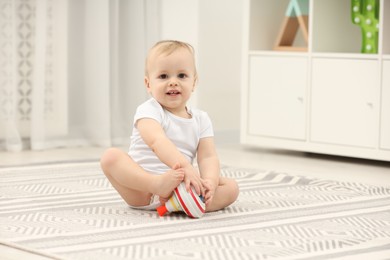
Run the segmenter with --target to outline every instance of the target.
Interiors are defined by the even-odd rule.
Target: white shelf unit
[[[245,0],[244,9],[242,84],[241,117],[241,141],[244,145],[294,150],[378,160],[390,161],[390,0],[380,0],[380,15],[378,54],[361,54],[361,28],[351,22],[351,0],[309,0],[309,31],[308,52],[274,51],[273,49],[290,0]],[[300,45],[305,43],[299,31],[295,44]]]

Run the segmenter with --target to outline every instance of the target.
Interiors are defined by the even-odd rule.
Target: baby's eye
[[[161,79],[167,79],[168,77],[168,75],[166,74],[162,74],[158,77]]]
[[[184,73],[181,73],[177,76],[182,79],[187,77],[188,76]]]

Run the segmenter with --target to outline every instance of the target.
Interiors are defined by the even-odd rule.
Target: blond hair
[[[195,78],[197,77],[197,73],[195,63],[195,51],[193,47],[193,46],[188,43],[183,42],[174,40],[163,40],[158,42],[150,49],[146,58],[145,65],[145,76],[148,76],[148,70],[150,59],[152,56],[157,55],[161,55],[163,54],[167,56],[171,54],[175,51],[179,49],[183,48],[187,50],[192,54],[194,62],[195,74]]]

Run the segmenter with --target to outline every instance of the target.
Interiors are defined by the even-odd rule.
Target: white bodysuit
[[[162,108],[162,106],[153,98],[152,98],[142,104],[137,108],[133,123],[133,132],[131,138],[131,142],[128,154],[130,155],[132,159],[148,172],[156,174],[163,174],[171,168],[161,162],[157,156],[143,140],[136,126],[137,120],[144,118],[150,118],[156,120],[162,127],[167,136],[176,146],[181,153],[192,163],[196,155],[199,142],[201,138],[214,136],[211,121],[207,113],[197,109],[188,109],[188,112],[192,117],[188,119],[177,116]]]

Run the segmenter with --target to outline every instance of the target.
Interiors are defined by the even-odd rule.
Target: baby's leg
[[[161,175],[154,175],[147,172],[135,162],[132,159],[129,155],[121,150],[114,148],[109,148],[103,155],[101,159],[101,166],[106,176],[113,186],[128,204],[134,206],[140,206],[149,205],[150,199],[153,194],[159,195],[162,198],[168,198],[172,192],[181,182],[184,178],[184,174],[183,170],[179,169],[179,166]]]
[[[220,210],[228,206],[234,202],[235,202],[237,198],[239,193],[239,189],[237,184],[235,180],[229,178],[221,177],[220,176],[218,188],[217,187],[212,200],[211,202],[206,209],[207,212]]]

